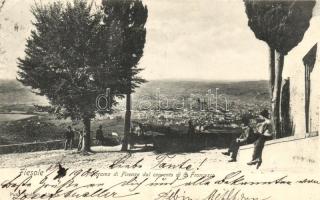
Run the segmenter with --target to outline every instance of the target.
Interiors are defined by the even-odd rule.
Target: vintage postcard
[[[318,47],[320,39],[320,0],[0,0],[0,200],[65,200],[79,199],[98,200],[102,199],[206,200],[320,200],[320,167],[320,51]]]

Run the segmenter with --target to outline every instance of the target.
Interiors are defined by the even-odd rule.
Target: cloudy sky
[[[242,1],[236,0],[144,0],[145,4],[148,6],[149,14],[147,25],[147,39],[144,55],[140,63],[140,67],[145,68],[141,75],[148,80],[157,79],[194,79],[217,80],[243,80],[264,79],[268,79],[268,67],[267,69],[268,50],[265,43],[256,39],[253,33],[247,25],[247,19]],[[3,52],[0,59],[0,78],[5,79],[12,79],[16,77],[16,58],[23,55],[25,39],[29,34],[32,27],[31,23],[32,17],[29,11],[34,0],[8,0],[0,15],[1,26],[0,33]],[[19,25],[19,32],[13,30],[15,22]],[[43,4],[50,0],[42,0]]]

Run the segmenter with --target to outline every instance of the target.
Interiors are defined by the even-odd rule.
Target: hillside
[[[47,101],[45,97],[39,96],[33,93],[32,93],[31,89],[22,85],[22,84],[15,80],[0,80],[0,105],[11,105],[20,104],[29,105],[38,104],[42,105],[47,104]]]
[[[154,96],[160,87],[160,93],[169,97],[187,97],[193,94],[206,94],[210,88],[214,94],[215,88],[219,88],[219,93],[227,96],[232,99],[237,99],[241,101],[265,101],[269,98],[268,89],[268,81],[256,81],[226,82],[193,81],[161,80],[156,80],[154,81],[149,81],[136,90],[135,97],[138,98],[144,96]],[[0,80],[0,105],[21,104],[29,105],[36,104],[46,104],[47,102],[46,98],[37,95],[31,92],[31,89],[24,86],[15,80]]]
[[[169,97],[190,97],[191,94],[207,94],[210,88],[213,94],[215,94],[215,88],[219,88],[218,93],[227,96],[232,99],[237,99],[241,101],[253,101],[251,100],[260,101],[264,101],[268,100],[269,96],[268,87],[268,82],[264,80],[258,81],[240,81],[236,82],[220,81],[190,81],[182,80],[184,81],[172,80],[154,80],[146,83],[136,90],[135,97],[138,98],[144,96],[156,96],[159,87],[161,95],[165,95]]]

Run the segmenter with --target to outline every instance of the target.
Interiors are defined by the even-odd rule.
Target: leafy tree
[[[117,80],[120,80],[119,84],[121,89],[121,93],[126,95],[126,112],[125,117],[124,138],[122,148],[123,151],[127,150],[128,145],[128,141],[130,137],[131,105],[131,95],[136,87],[145,82],[145,80],[137,75],[142,69],[138,67],[139,60],[143,55],[143,51],[145,43],[146,33],[145,23],[146,23],[148,15],[148,11],[146,6],[144,6],[141,0],[105,0],[102,2],[105,15],[104,22],[109,31],[108,32],[114,41],[111,55],[117,68]]]
[[[277,0],[273,1],[255,0],[244,0],[246,11],[248,18],[248,25],[254,33],[257,39],[265,41],[268,45],[270,50],[270,61],[269,65],[270,71],[270,86],[271,102],[272,120],[275,134],[275,138],[279,136],[281,130],[280,119],[280,100],[282,75],[284,60],[284,56],[288,54],[289,51],[300,43],[303,38],[305,32],[309,26],[309,22],[312,16],[313,8],[315,4],[315,0],[307,0],[303,1],[297,0],[287,1]]]
[[[60,2],[46,5],[37,5],[33,6],[32,10],[35,20],[33,24],[36,29],[31,31],[31,35],[27,40],[25,51],[25,58],[18,58],[18,64],[19,70],[17,79],[27,86],[31,86],[38,95],[46,96],[55,109],[55,113],[59,116],[65,118],[69,117],[74,120],[82,120],[85,128],[85,133],[82,150],[84,152],[90,151],[90,127],[91,119],[98,114],[105,114],[113,110],[99,110],[96,105],[96,97],[106,93],[106,88],[111,88],[110,99],[109,103],[110,107],[116,104],[115,98],[115,94],[118,93],[115,80],[112,74],[114,70],[110,60],[110,49],[108,46],[110,38],[107,33],[105,28],[102,24],[103,16],[101,12],[94,10],[92,5],[87,4],[85,0],[75,0],[71,3],[64,4]]]

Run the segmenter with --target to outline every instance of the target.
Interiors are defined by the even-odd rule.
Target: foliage
[[[140,0],[103,0],[103,9],[105,14],[104,23],[108,30],[108,34],[113,38],[113,42],[110,43],[111,55],[113,64],[117,66],[115,69],[119,72],[117,74],[122,93],[125,94],[132,93],[136,87],[145,82],[145,80],[137,75],[142,69],[138,67],[139,60],[143,55],[143,51],[146,39],[146,30],[145,25],[148,15],[148,11],[146,6],[144,6]]]
[[[30,38],[27,41],[24,58],[19,58],[19,65],[18,80],[27,86],[30,86],[40,95],[46,96],[52,105],[56,107],[56,112],[61,114],[64,118],[69,117],[73,119],[93,118],[98,111],[101,115],[109,111],[101,111],[97,110],[95,102],[98,95],[105,94],[107,88],[114,88],[111,91],[111,104],[115,105],[115,94],[118,93],[112,70],[113,66],[110,61],[109,49],[107,46],[110,39],[108,36],[105,28],[101,23],[103,16],[99,11],[94,10],[92,5],[87,4],[85,0],[74,0],[73,3],[64,4],[60,2],[56,2],[48,5],[41,5],[37,4],[32,8],[32,12],[35,18],[33,24],[36,30],[32,30]]]
[[[272,48],[285,55],[300,42],[303,38],[305,32],[309,26],[309,22],[312,16],[312,11],[315,4],[315,0],[308,0],[302,1],[298,0],[294,1],[276,1],[244,0],[246,8],[246,12],[249,20],[248,23],[249,26],[253,31],[256,37],[257,38],[264,41]]]

